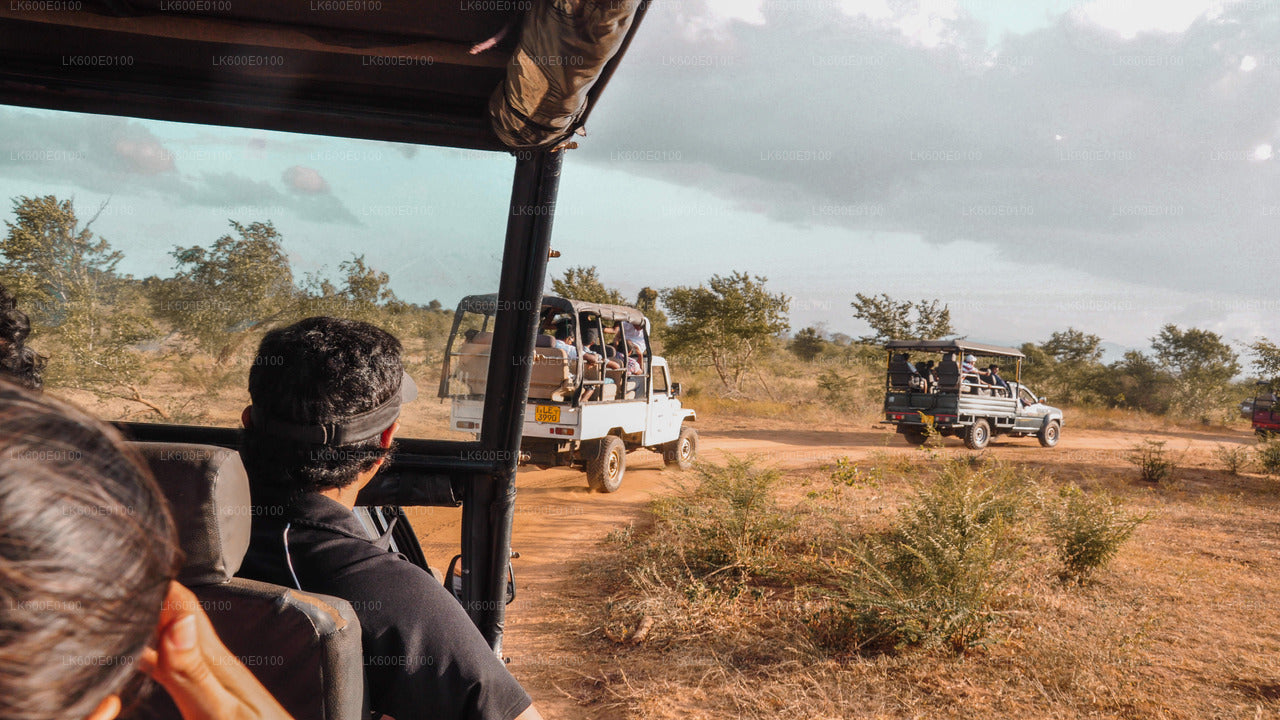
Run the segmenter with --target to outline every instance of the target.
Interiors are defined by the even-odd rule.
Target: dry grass
[[[1041,465],[1050,486],[1072,483],[1111,494],[1133,512],[1150,515],[1113,562],[1084,586],[1065,585],[1056,578],[1060,565],[1046,536],[1031,540],[987,645],[958,655],[943,649],[907,649],[890,654],[833,656],[814,643],[803,622],[807,608],[796,586],[821,584],[822,580],[749,582],[711,592],[693,592],[671,575],[643,571],[634,553],[656,530],[644,524],[616,536],[587,566],[554,622],[563,627],[565,657],[591,658],[580,667],[551,666],[541,670],[591,718],[1063,718],[1255,718],[1280,717],[1280,636],[1272,616],[1280,586],[1280,540],[1274,531],[1280,496],[1276,481],[1259,474],[1229,475],[1208,451],[1190,455],[1175,486],[1152,486],[1139,481],[1117,451],[1060,451]],[[824,520],[808,538],[791,530],[786,539],[796,558],[829,559],[830,548],[856,534],[886,528],[909,495],[911,481],[931,460],[924,452],[901,456],[886,452],[858,462],[861,468],[879,460],[877,484],[827,482],[830,467],[790,473],[778,488],[782,508]],[[634,646],[626,639],[645,614],[656,620],[647,640]]]

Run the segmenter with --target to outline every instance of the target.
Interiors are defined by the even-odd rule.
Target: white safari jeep
[[[688,470],[696,456],[698,432],[684,423],[697,419],[694,411],[681,405],[679,383],[672,382],[666,360],[652,355],[647,318],[636,308],[544,296],[541,311],[542,325],[533,354],[526,359],[533,365],[525,415],[520,461],[544,466],[583,465],[591,488],[601,492],[614,492],[621,486],[628,451],[644,448],[661,453],[666,464]],[[440,397],[451,399],[451,427],[460,432],[480,431],[492,339],[491,329],[498,302],[495,294],[464,297],[456,311],[441,378]]]

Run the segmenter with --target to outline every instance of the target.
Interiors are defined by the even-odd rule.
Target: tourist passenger
[[[986,378],[989,383],[995,386],[1003,389],[1006,397],[1010,395],[1010,388],[1006,380],[1001,377],[999,373],[999,366],[996,364],[991,364],[986,373]]]
[[[193,594],[174,581],[181,562],[174,525],[164,498],[139,457],[124,443],[117,432],[68,405],[0,381],[0,584],[6,597],[0,608],[0,718],[7,720],[51,720],[57,718],[109,720],[137,703],[145,684],[141,669],[164,687],[186,720],[225,718],[287,718],[288,714],[220,641]]]
[[[349,600],[360,622],[372,710],[399,720],[454,718],[506,720],[540,718],[527,694],[494,653],[456,599],[430,573],[369,536],[352,511],[359,492],[391,458],[401,405],[416,397],[416,387],[403,370],[401,343],[384,331],[367,323],[317,316],[265,334],[249,377],[250,406],[243,411],[242,455],[259,512],[255,512],[251,544],[240,575]]]
[[[0,284],[0,375],[28,389],[39,390],[42,386],[42,372],[47,359],[24,344],[30,332],[30,322],[26,313],[18,309],[16,299],[4,286]]]

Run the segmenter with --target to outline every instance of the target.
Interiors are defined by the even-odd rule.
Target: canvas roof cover
[[[982,355],[1021,358],[1025,357],[1021,351],[1007,347],[991,345],[963,340],[894,340],[884,344],[888,350],[907,350],[941,352],[953,351],[958,352],[968,352],[978,355]]]
[[[592,312],[604,319],[615,321],[626,321],[638,328],[646,326],[646,319],[641,311],[633,307],[573,300],[552,296],[543,296],[542,305],[573,313]],[[462,299],[459,306],[463,311],[492,315],[496,314],[497,294],[467,296]]]
[[[546,148],[580,127],[633,35],[648,0],[185,0],[15,0],[0,5],[0,104],[480,149]]]

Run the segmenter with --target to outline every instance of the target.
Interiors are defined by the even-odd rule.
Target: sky
[[[857,337],[868,330],[849,310],[855,292],[948,303],[957,331],[974,339],[1018,345],[1070,326],[1100,335],[1112,349],[1145,348],[1164,323],[1211,329],[1241,347],[1260,336],[1280,339],[1280,298],[1273,281],[1280,258],[1280,0],[1047,0],[655,0],[643,26],[566,165],[555,226],[553,276],[574,265],[595,265],[606,282],[632,296],[639,288],[690,285],[736,270],[766,276],[770,287],[792,297],[792,330],[816,323]],[[107,202],[93,228],[126,254],[125,270],[136,275],[171,274],[173,247],[210,244],[226,231],[228,219],[275,221],[298,273],[331,272],[354,251],[388,274],[404,300],[453,304],[461,295],[495,289],[513,161],[506,155],[0,107],[0,194],[73,196],[83,218]]]

